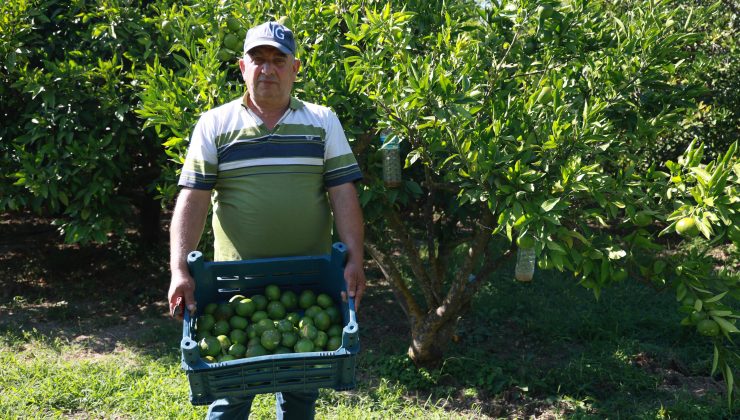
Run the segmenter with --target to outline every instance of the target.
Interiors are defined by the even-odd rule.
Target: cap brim
[[[250,43],[245,45],[244,51],[247,52],[259,46],[271,46],[277,49],[286,54],[294,55],[294,52],[290,50],[290,49],[279,43],[271,40],[258,39]]]

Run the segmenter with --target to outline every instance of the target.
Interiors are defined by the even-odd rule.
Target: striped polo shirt
[[[195,127],[179,181],[179,186],[212,191],[214,244],[216,261],[288,256],[325,254],[330,252],[332,221],[326,188],[361,179],[362,175],[337,117],[329,108],[292,98],[288,109],[276,126],[270,131],[255,114],[244,105],[243,97],[203,113]]]

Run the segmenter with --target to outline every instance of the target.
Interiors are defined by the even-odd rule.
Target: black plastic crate
[[[186,373],[190,384],[190,400],[193,405],[206,405],[219,398],[231,396],[244,396],[282,391],[297,391],[330,388],[337,390],[346,390],[355,388],[355,372],[356,356],[359,351],[359,336],[353,299],[342,302],[341,293],[347,289],[343,274],[347,251],[344,243],[334,243],[331,255],[292,257],[220,262],[205,262],[202,253],[195,251],[188,255],[189,269],[196,282],[195,297],[199,308],[195,318],[191,318],[186,309],[183,324],[183,337],[181,341],[182,367]],[[262,293],[266,285],[276,284],[283,290],[292,290],[297,293],[307,289],[327,294],[340,304],[343,320],[342,344],[337,350],[315,352],[268,355],[207,364],[200,356],[198,344],[194,337],[195,320],[208,303],[228,302],[231,297],[237,294],[248,296]]]

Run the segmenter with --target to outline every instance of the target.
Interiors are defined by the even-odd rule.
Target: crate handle
[[[356,349],[358,345],[359,338],[358,337],[358,325],[356,319],[355,303],[354,298],[348,297],[349,320],[346,326],[344,327],[342,337],[342,347],[349,349]]]
[[[195,318],[191,318],[189,310],[185,310],[183,326],[183,338],[181,341],[181,347],[186,364],[194,364],[201,358],[197,341],[190,338],[194,329]]]

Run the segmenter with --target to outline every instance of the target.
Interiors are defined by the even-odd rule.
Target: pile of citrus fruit
[[[297,293],[291,290],[282,290],[276,285],[267,285],[264,290],[264,294],[256,294],[249,297],[236,295],[226,302],[208,304],[201,315],[196,319],[194,339],[198,340],[201,357],[209,363],[266,355],[298,352],[333,351],[341,347],[342,325],[342,316],[339,308],[329,295],[307,289]]]

